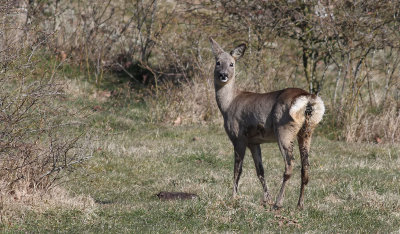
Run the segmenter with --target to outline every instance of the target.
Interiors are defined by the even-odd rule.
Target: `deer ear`
[[[238,46],[230,52],[230,55],[236,60],[237,60],[241,57],[242,57],[246,49],[246,44],[241,44]]]
[[[213,53],[215,58],[216,58],[225,51],[219,46],[219,44],[210,37],[209,39],[211,44],[212,50]]]

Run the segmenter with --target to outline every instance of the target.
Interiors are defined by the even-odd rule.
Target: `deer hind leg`
[[[313,127],[309,126],[306,121],[306,124],[302,127],[297,136],[299,145],[299,149],[301,157],[301,162],[302,166],[301,171],[301,181],[300,194],[297,206],[300,209],[302,209],[304,205],[304,193],[305,187],[308,183],[309,179],[309,163],[308,159],[310,148],[311,138],[313,130]]]
[[[264,174],[264,170],[262,162],[261,151],[260,145],[259,144],[257,145],[250,145],[248,146],[252,154],[253,159],[255,164],[257,176],[259,179],[263,188],[264,195],[263,198],[263,203],[264,205],[268,203],[268,204],[272,204],[270,195],[269,194],[267,185],[265,181]]]
[[[296,129],[292,129],[280,130],[280,132],[278,128],[278,144],[284,160],[285,164],[285,171],[283,175],[283,181],[278,195],[274,207],[276,209],[278,209],[282,207],[284,196],[286,183],[290,178],[292,174],[293,166],[292,166],[294,158],[293,157],[293,142],[295,138],[297,132]]]
[[[245,144],[244,144],[240,142],[235,142],[234,145],[234,178],[233,193],[233,197],[235,197],[237,195],[238,191],[238,185],[239,181],[242,171],[243,160],[245,155],[246,148]]]

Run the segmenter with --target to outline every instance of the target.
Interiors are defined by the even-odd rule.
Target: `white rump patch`
[[[305,110],[309,100],[308,96],[301,96],[297,98],[296,98],[289,111],[290,116],[297,122],[299,123],[303,123],[305,119]]]
[[[312,114],[310,120],[311,123],[315,125],[319,123],[322,119],[325,111],[325,107],[323,102],[321,98],[318,96],[310,102],[312,104],[313,108]]]
[[[292,105],[289,111],[290,116],[297,122],[302,124],[305,120],[305,112],[308,102],[312,106],[312,110],[310,118],[310,122],[313,126],[314,125],[318,124],[322,119],[323,115],[325,111],[325,107],[323,102],[321,98],[318,96],[314,98],[308,95],[304,95],[297,98],[296,99]]]

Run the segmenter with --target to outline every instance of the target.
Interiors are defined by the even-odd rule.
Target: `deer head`
[[[242,57],[246,49],[246,44],[241,44],[234,49],[229,53],[225,52],[219,45],[219,44],[210,37],[211,44],[213,53],[216,61],[215,65],[214,74],[214,81],[216,85],[222,86],[235,79],[235,62],[241,57]]]

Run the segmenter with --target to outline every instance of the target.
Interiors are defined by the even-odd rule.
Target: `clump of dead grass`
[[[351,123],[349,123],[344,133],[346,140],[352,142],[368,142],[380,144],[381,143],[392,143],[400,141],[400,113],[398,107],[396,103],[392,103],[383,108],[379,113],[372,113],[365,110]]]
[[[21,182],[14,186],[13,190],[9,191],[7,181],[2,180],[0,183],[0,223],[4,225],[11,225],[22,221],[27,212],[34,212],[37,214],[43,213],[49,210],[59,209],[68,210],[78,210],[82,212],[88,220],[94,217],[97,206],[93,198],[87,195],[79,195],[73,196],[65,189],[61,187],[55,187],[48,190],[38,189],[32,188],[28,182]]]
[[[215,99],[214,89],[212,80],[205,77],[197,77],[189,82],[182,83],[178,86],[174,85],[170,82],[166,82],[151,90],[150,89],[151,95],[147,95],[144,99],[150,110],[148,114],[148,118],[150,122],[162,122],[176,125],[196,123],[202,123],[212,121],[216,121],[218,116],[218,111]]]

